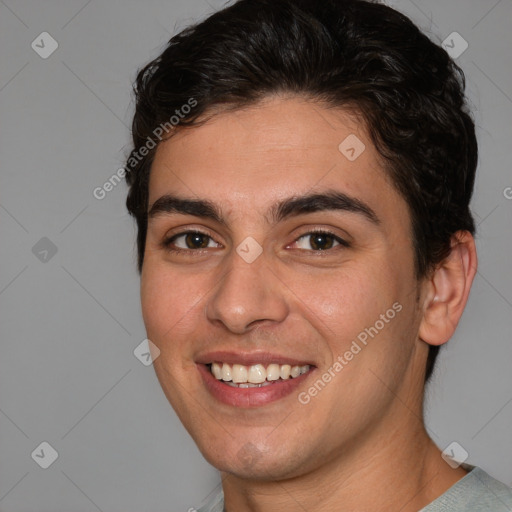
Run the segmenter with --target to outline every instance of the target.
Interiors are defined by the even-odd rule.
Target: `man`
[[[172,38],[164,53],[139,72],[136,85],[137,105],[133,123],[134,148],[127,162],[128,208],[137,220],[142,310],[158,378],[168,399],[205,458],[221,471],[223,491],[203,511],[445,511],[512,510],[512,491],[477,467],[447,463],[425,430],[422,411],[424,386],[431,374],[438,348],[451,338],[463,311],[477,267],[473,221],[469,208],[477,159],[474,125],[465,105],[463,73],[440,47],[433,44],[406,17],[384,5],[360,0],[241,0]]]

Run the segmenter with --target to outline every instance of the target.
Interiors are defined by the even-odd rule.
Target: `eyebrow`
[[[269,212],[271,217],[276,223],[292,216],[309,213],[324,211],[344,211],[354,213],[361,215],[373,223],[378,225],[380,221],[373,209],[368,205],[359,199],[338,191],[327,191],[322,193],[310,194],[288,198],[278,203],[272,207]]]
[[[211,219],[222,224],[226,224],[222,217],[219,209],[211,201],[205,200],[188,199],[166,194],[155,201],[148,212],[149,219],[162,215],[176,213],[186,215],[191,215],[203,218]]]
[[[329,190],[322,193],[315,193],[298,196],[293,196],[280,201],[270,208],[266,218],[269,223],[276,223],[297,215],[324,211],[342,211],[359,214],[374,224],[379,225],[380,221],[373,209],[368,205],[359,199],[338,191]],[[213,220],[222,225],[228,225],[219,209],[213,202],[206,200],[182,198],[169,194],[162,196],[153,203],[148,213],[148,218],[151,219],[161,215],[177,213]]]

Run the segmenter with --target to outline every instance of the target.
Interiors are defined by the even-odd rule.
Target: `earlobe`
[[[459,231],[452,236],[451,253],[439,264],[426,283],[427,289],[424,305],[424,312],[419,331],[419,338],[431,345],[441,345],[445,343],[451,338],[462,315],[477,268],[477,257],[474,237],[467,231]]]

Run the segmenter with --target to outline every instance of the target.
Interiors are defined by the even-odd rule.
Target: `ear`
[[[462,315],[477,268],[477,257],[474,237],[467,231],[459,231],[452,236],[450,254],[436,268],[423,285],[425,290],[423,307],[424,313],[419,330],[419,338],[430,345],[441,345],[447,342],[452,336]]]

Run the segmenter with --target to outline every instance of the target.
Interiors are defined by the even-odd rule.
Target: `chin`
[[[207,447],[198,447],[206,460],[220,471],[244,479],[264,481],[273,481],[282,480],[298,476],[307,472],[305,464],[297,455],[297,450],[277,450],[265,445],[260,449],[249,441],[238,447],[233,445],[229,450],[224,446],[215,451],[211,445]],[[295,456],[290,455],[295,451]]]

